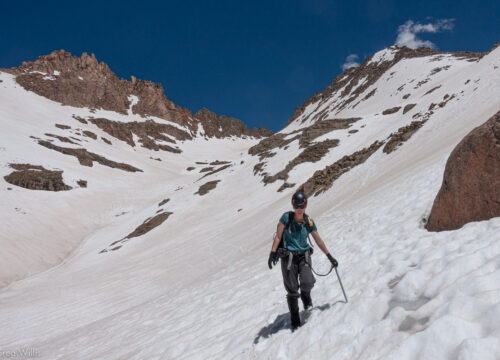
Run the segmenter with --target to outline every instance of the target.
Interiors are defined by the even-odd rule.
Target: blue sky
[[[64,49],[79,57],[82,52],[94,53],[99,61],[105,61],[119,77],[130,79],[131,75],[163,84],[167,97],[177,104],[194,112],[205,107],[217,113],[240,118],[248,127],[261,126],[277,131],[283,128],[295,108],[316,92],[324,88],[350,63],[359,63],[376,51],[399,42],[414,45],[431,45],[442,51],[487,51],[500,41],[500,1],[490,1],[340,1],[311,0],[307,1],[220,1],[100,1],[62,2],[40,1],[3,3],[0,24],[0,67],[18,66],[23,60],[33,60],[56,49]]]

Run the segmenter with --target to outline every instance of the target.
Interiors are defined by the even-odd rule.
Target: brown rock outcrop
[[[438,231],[458,229],[468,222],[487,220],[491,218],[500,216],[500,111],[482,125],[472,130],[455,148],[449,156],[445,169],[442,185],[435,199],[426,227],[430,231]]]
[[[203,108],[194,115],[196,119],[198,119],[202,125],[206,136],[220,138],[232,136],[251,136],[259,138],[269,136],[273,134],[272,131],[262,128],[249,130],[241,120],[223,115],[219,116],[205,108]]]
[[[10,167],[17,170],[8,175],[4,176],[5,181],[14,185],[33,190],[60,191],[73,189],[72,187],[65,184],[62,177],[63,171],[58,171],[48,170],[41,166],[28,164],[9,164]]]

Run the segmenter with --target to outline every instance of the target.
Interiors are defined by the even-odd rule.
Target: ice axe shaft
[[[343,285],[338,272],[337,268],[335,268],[335,271],[337,275],[337,277],[339,281],[340,286],[342,290],[346,303],[348,302],[348,301]]]

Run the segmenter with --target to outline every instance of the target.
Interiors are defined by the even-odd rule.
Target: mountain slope
[[[208,138],[194,135],[192,140],[174,140],[181,153],[129,145],[125,136],[101,128],[90,120],[102,118],[125,122],[142,121],[138,115],[63,106],[18,87],[12,75],[0,72],[2,176],[14,171],[8,163],[26,163],[63,171],[62,178],[73,190],[53,192],[36,191],[5,184],[2,190],[2,223],[10,224],[0,241],[7,251],[2,272],[21,263],[43,264],[43,254],[56,254],[65,260],[57,266],[4,287],[0,293],[0,318],[11,327],[2,329],[0,347],[7,350],[29,347],[38,349],[42,358],[319,358],[364,359],[493,358],[500,348],[499,305],[500,219],[468,224],[457,231],[430,233],[423,226],[440,186],[446,159],[460,139],[500,109],[500,48],[485,55],[463,58],[451,55],[404,56],[387,68],[352,101],[356,68],[338,77],[347,77],[341,88],[307,102],[282,131],[261,141],[254,138]],[[341,263],[339,269],[350,303],[338,303],[342,295],[334,277],[318,278],[312,295],[315,308],[300,331],[290,334],[280,271],[268,271],[266,261],[278,217],[288,209],[292,191],[312,178],[318,187],[308,209],[328,247]],[[38,144],[48,131],[60,136],[75,135],[87,150],[119,163],[125,163],[143,171],[130,172],[96,163],[91,167],[82,165],[78,158]],[[312,261],[317,271],[327,269],[327,259],[317,249]],[[383,64],[396,50],[389,47],[368,60]],[[424,122],[411,135],[403,129],[414,121]],[[55,146],[70,148],[80,147],[52,137]],[[137,229],[139,233],[164,220],[144,235],[128,237]],[[383,142],[374,152],[362,151],[377,142]],[[63,246],[77,246],[68,258]],[[96,133],[96,139],[84,138],[83,131]],[[78,186],[79,179],[88,180],[86,189]],[[131,134],[134,144],[139,142],[139,134]],[[70,126],[65,132],[54,124]],[[404,114],[405,106],[416,104]]]

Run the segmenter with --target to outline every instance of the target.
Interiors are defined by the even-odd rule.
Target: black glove
[[[336,268],[338,265],[338,263],[336,259],[334,258],[333,257],[329,252],[327,255],[327,257],[331,263],[334,268]]]
[[[269,256],[268,263],[269,268],[272,269],[272,265],[276,265],[279,260],[279,257],[276,251],[275,252],[271,251]]]

